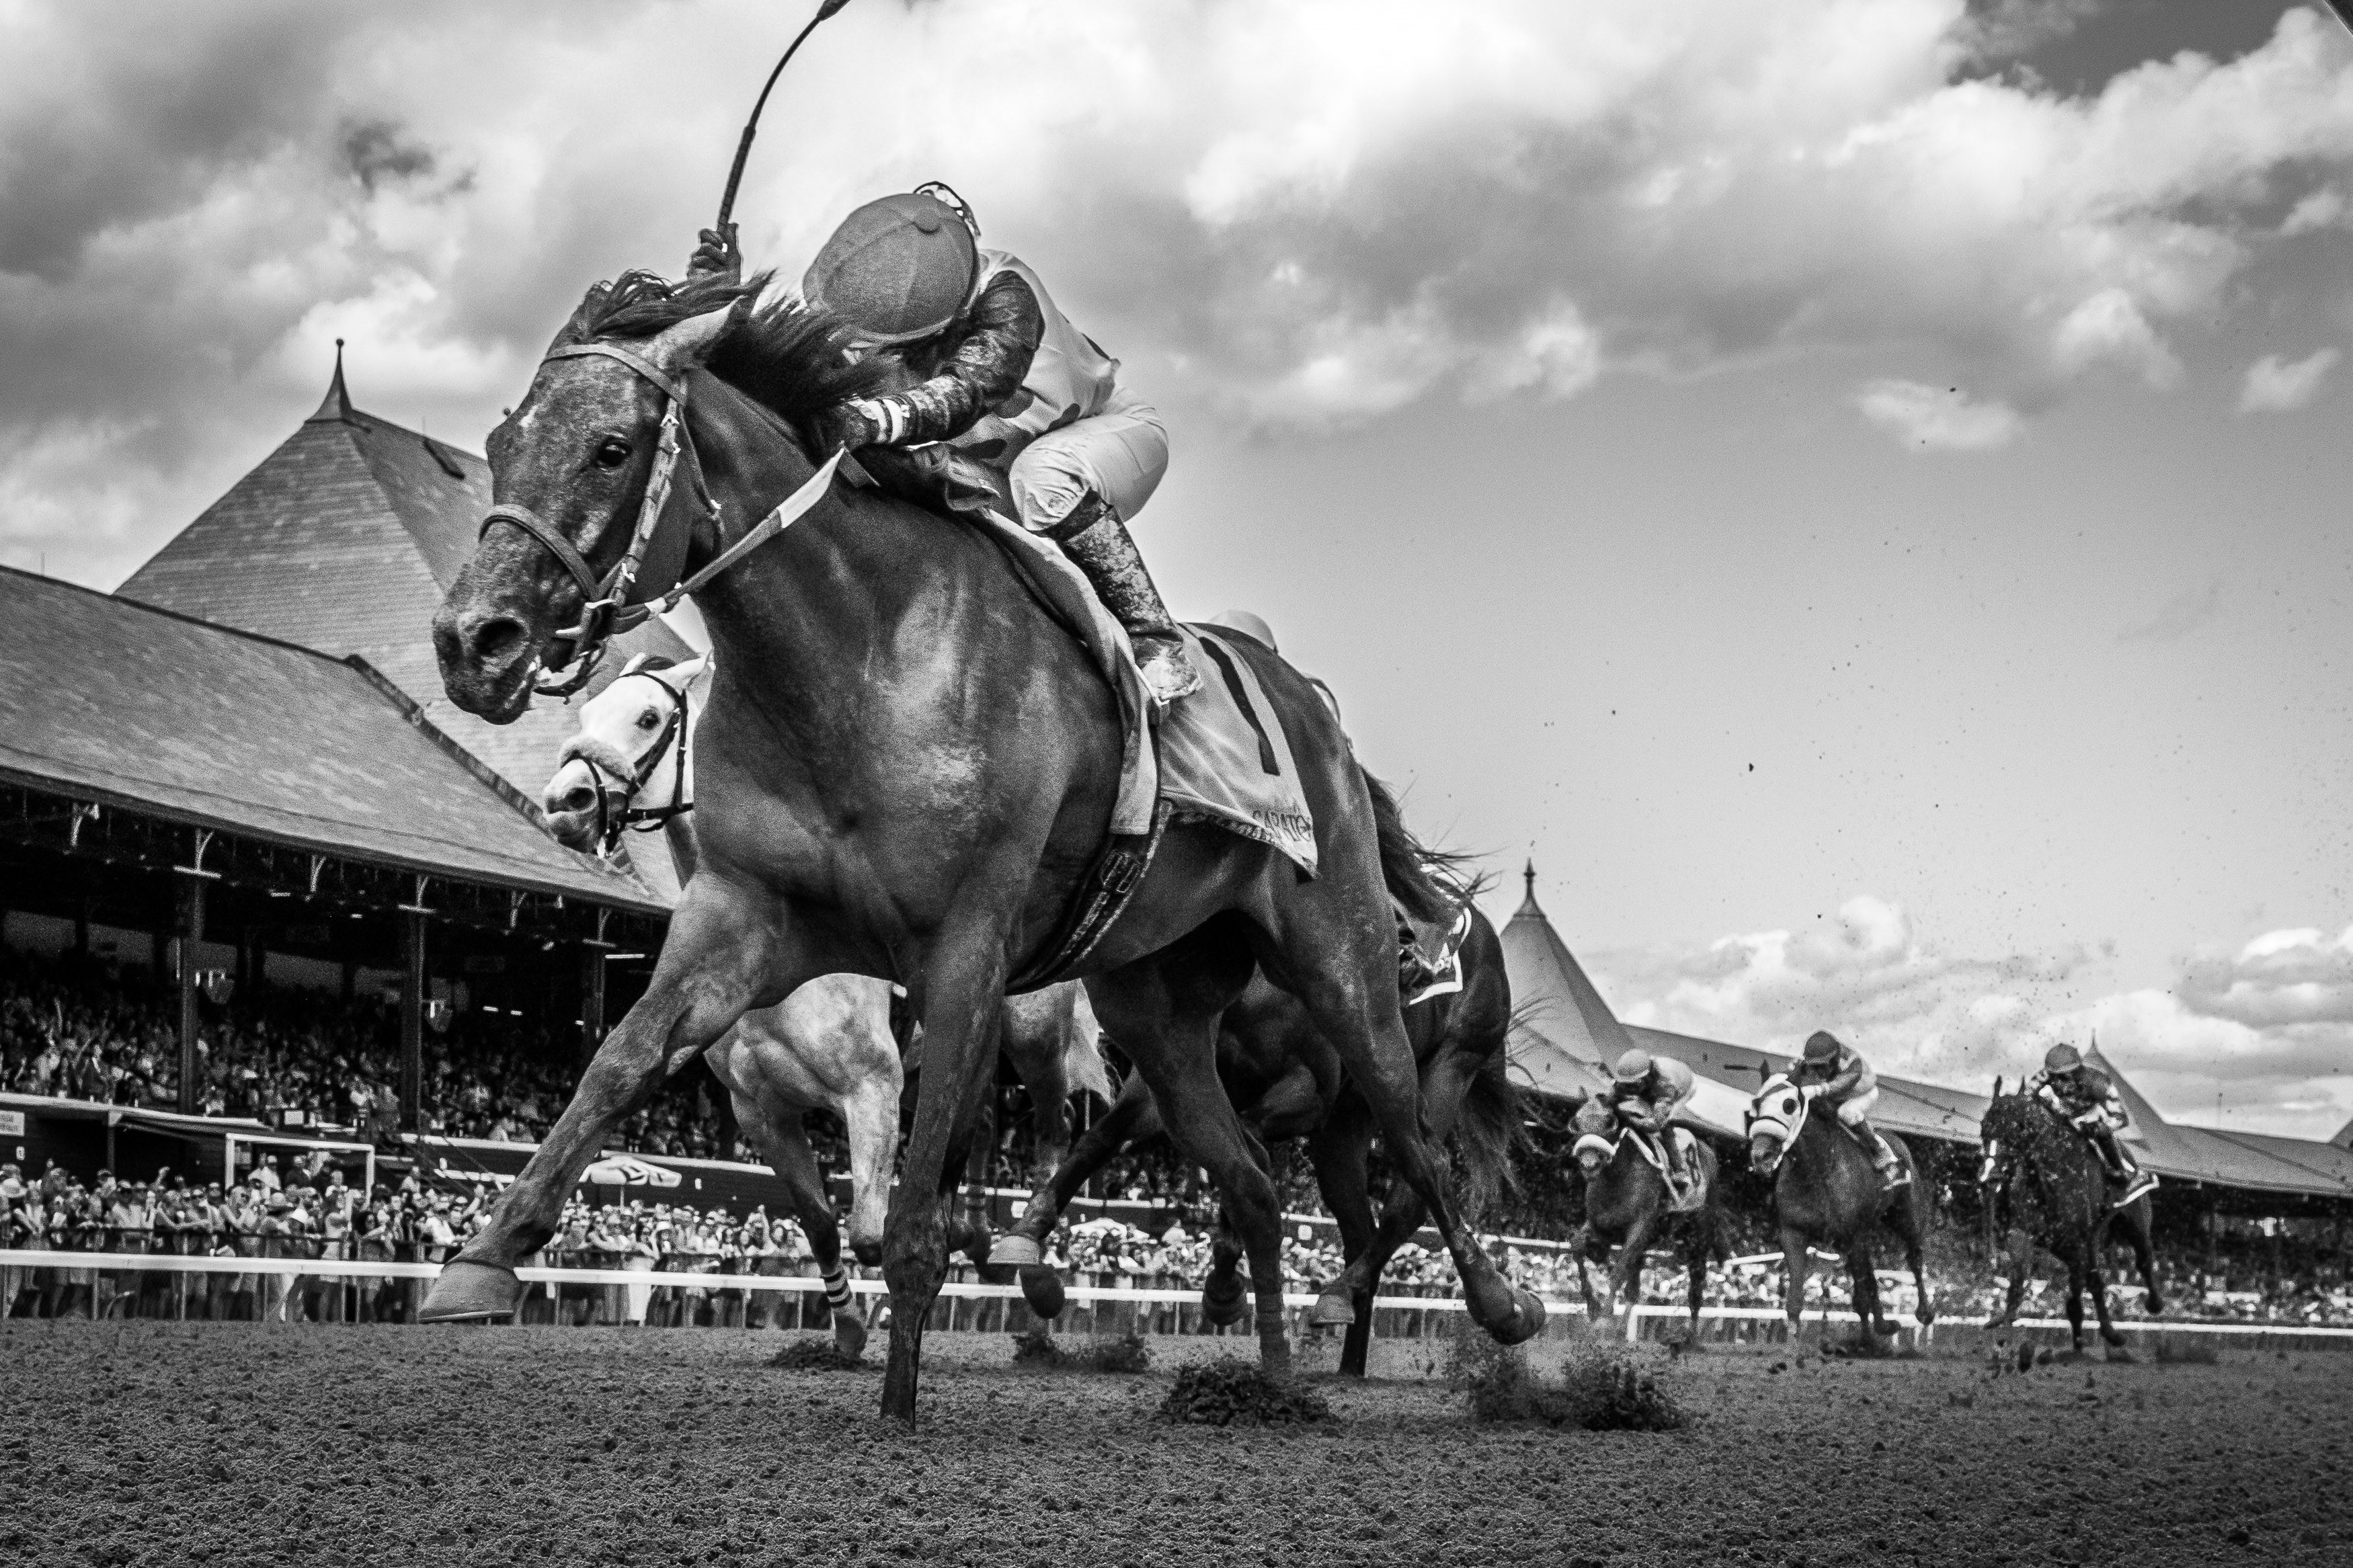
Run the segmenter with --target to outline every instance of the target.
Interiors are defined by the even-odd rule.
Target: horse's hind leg
[[[1471,1317],[1502,1343],[1518,1343],[1541,1331],[1545,1308],[1535,1294],[1511,1287],[1464,1225],[1453,1202],[1445,1164],[1435,1156],[1422,1119],[1419,1078],[1398,1007],[1392,927],[1385,909],[1358,919],[1319,892],[1346,880],[1336,873],[1331,881],[1300,887],[1281,910],[1287,924],[1281,942],[1259,950],[1271,980],[1303,1004],[1318,1031],[1331,1043],[1378,1122],[1387,1157],[1399,1178],[1421,1197],[1454,1262]]]
[[[649,990],[600,1045],[556,1124],[494,1206],[488,1224],[436,1278],[417,1315],[422,1321],[480,1320],[511,1315],[520,1288],[512,1269],[517,1259],[546,1244],[581,1173],[619,1122],[652,1095],[665,1079],[693,1060],[753,1007],[774,1005],[812,976],[814,966],[777,901],[706,868],[691,880],[674,915]]]
[[[2153,1316],[2161,1313],[2165,1304],[2158,1283],[2151,1236],[2152,1211],[2145,1195],[2125,1211],[2122,1217],[2137,1268],[2145,1288],[2144,1307]]]
[[[1272,1373],[1288,1369],[1280,1244],[1280,1206],[1274,1185],[1215,1071],[1217,1019],[1250,978],[1251,958],[1231,922],[1215,920],[1173,947],[1091,982],[1090,994],[1104,1028],[1125,1047],[1178,1148],[1210,1173],[1249,1256],[1262,1365]]]
[[[1044,1245],[1071,1198],[1128,1143],[1144,1142],[1163,1130],[1149,1090],[1139,1075],[1131,1075],[1109,1110],[1082,1135],[1032,1194],[1019,1220],[991,1247],[990,1263],[1030,1268],[1041,1263]]]
[[[1366,1166],[1370,1132],[1369,1122],[1354,1096],[1348,1096],[1308,1142],[1310,1155],[1320,1190],[1340,1232],[1344,1261],[1342,1275],[1324,1285],[1309,1321],[1318,1327],[1343,1326],[1345,1331],[1340,1370],[1345,1374],[1363,1376],[1368,1352],[1373,1290],[1357,1287],[1363,1265],[1375,1246],[1377,1229],[1368,1187]]]
[[[1879,1294],[1875,1270],[1875,1258],[1867,1246],[1856,1245],[1846,1249],[1845,1260],[1850,1275],[1852,1307],[1868,1332],[1881,1336],[1892,1335],[1896,1330],[1884,1317]]]
[[[2084,1294],[2086,1284],[2086,1269],[2080,1258],[2071,1257],[2066,1260],[2068,1274],[2068,1289],[2065,1310],[2071,1327],[2072,1349],[2080,1354],[2084,1347]]]
[[[2095,1312],[2100,1338],[2109,1347],[2122,1347],[2126,1342],[2125,1336],[2115,1328],[2107,1296],[2107,1284],[2104,1273],[2095,1261],[2086,1269],[2086,1280]]]
[[[820,1168],[808,1142],[800,1110],[766,1098],[747,1094],[729,1084],[738,1122],[786,1189],[796,1218],[820,1269],[838,1350],[852,1360],[862,1352],[867,1331],[853,1305],[848,1274],[841,1262],[841,1237]]]

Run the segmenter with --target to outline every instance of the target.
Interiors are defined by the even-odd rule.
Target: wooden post
[[[400,1127],[404,1131],[421,1132],[422,1045],[426,959],[426,923],[429,911],[419,906],[402,906],[403,957],[400,1027]]]
[[[205,912],[205,877],[194,868],[180,868],[177,929],[178,1071],[178,1107],[183,1114],[198,1114],[201,1106],[197,1042],[198,1019],[195,945],[203,934]]]

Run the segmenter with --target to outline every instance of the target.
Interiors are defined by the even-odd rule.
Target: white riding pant
[[[1153,405],[1124,385],[1116,387],[1103,412],[1039,436],[1016,456],[1007,476],[1021,525],[1034,532],[1050,532],[1090,493],[1101,496],[1124,521],[1133,521],[1156,489],[1167,468],[1168,445],[1166,427]]]
[[[1841,1102],[1836,1109],[1837,1117],[1841,1123],[1852,1129],[1861,1125],[1874,1107],[1879,1097],[1879,1089],[1875,1088]]]

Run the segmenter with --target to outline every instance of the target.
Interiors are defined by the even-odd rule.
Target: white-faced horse
[[[810,981],[776,1006],[748,1013],[705,1052],[705,1059],[728,1092],[739,1125],[791,1194],[794,1210],[824,1275],[838,1344],[851,1356],[862,1347],[866,1329],[852,1307],[834,1212],[804,1124],[808,1110],[830,1110],[847,1130],[852,1193],[848,1237],[853,1257],[870,1266],[880,1259],[905,1072],[891,1024],[892,985],[880,978],[837,973]],[[551,827],[564,843],[609,853],[624,830],[664,832],[683,881],[693,874],[697,853],[691,826],[694,732],[712,664],[707,656],[681,665],[642,657],[582,709],[578,731],[565,742],[542,802]],[[1070,1142],[1069,1096],[1081,1090],[1113,1099],[1099,1047],[1099,1028],[1081,986],[1075,981],[1006,1000],[1001,1047],[1033,1100],[1036,1161],[1050,1173]],[[968,1226],[972,1247],[986,1247],[986,1222]]]

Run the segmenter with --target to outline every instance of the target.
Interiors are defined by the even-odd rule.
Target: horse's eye
[[[631,449],[628,442],[617,437],[608,437],[598,445],[594,455],[595,461],[601,467],[608,469],[617,468],[628,461]]]
[[[660,721],[657,711],[649,708],[643,711],[638,722],[638,729],[649,731],[658,728]]]

